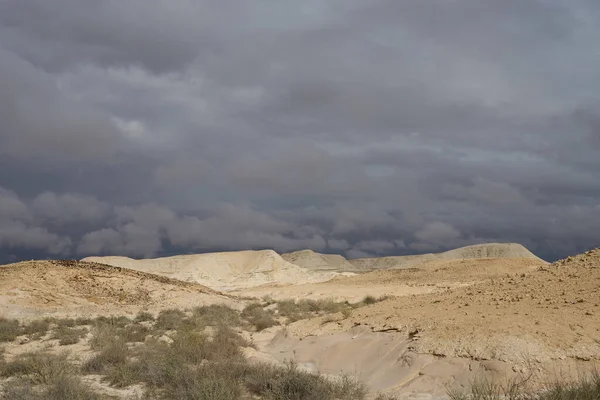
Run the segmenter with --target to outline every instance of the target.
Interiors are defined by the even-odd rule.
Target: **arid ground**
[[[202,334],[204,346],[218,347],[217,339],[234,337],[244,363],[318,374],[320,378],[334,382],[347,379],[365,384],[366,398],[442,398],[481,379],[502,383],[519,382],[533,390],[550,382],[574,380],[600,366],[600,249],[549,264],[517,244],[486,244],[457,249],[445,253],[375,259],[346,260],[342,256],[318,254],[308,250],[283,255],[267,250],[178,256],[149,260],[135,260],[123,257],[92,257],[79,261],[32,261],[0,266],[0,345],[3,349],[2,384],[5,398],[16,398],[26,381],[43,397],[44,380],[30,380],[33,373],[22,365],[33,365],[32,354],[62,355],[81,373],[80,383],[93,392],[88,398],[186,398],[180,388],[171,387],[140,367],[150,354],[175,354],[173,349],[185,335]],[[238,392],[198,398],[277,398],[273,382],[263,387],[256,384],[258,374],[264,379],[266,371],[246,367],[236,377],[245,382]],[[122,340],[122,354],[113,362],[103,356],[102,337]],[[360,394],[338,388],[326,398],[360,398]],[[213,360],[207,355],[195,370]]]

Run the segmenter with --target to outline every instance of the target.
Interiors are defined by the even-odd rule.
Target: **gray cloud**
[[[22,257],[37,255],[83,256],[90,254],[120,254],[142,257],[181,252],[271,247],[282,252],[306,247],[354,256],[398,254],[437,250],[486,241],[519,241],[548,259],[595,247],[600,226],[599,87],[600,56],[593,52],[600,30],[600,7],[590,0],[481,2],[472,0],[415,2],[403,1],[210,2],[170,1],[94,2],[66,0],[0,1],[0,200],[0,249]]]

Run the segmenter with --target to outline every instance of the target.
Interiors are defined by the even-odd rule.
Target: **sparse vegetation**
[[[210,305],[208,306],[203,306],[194,308],[192,314],[196,326],[202,327],[207,326],[225,325],[231,327],[236,327],[241,326],[242,322],[239,313],[231,308],[224,305]]]
[[[9,342],[14,340],[20,333],[20,328],[18,320],[12,319],[0,318],[0,342]]]
[[[140,311],[136,316],[134,320],[134,322],[141,322],[154,321],[155,319],[153,315],[153,314],[144,311]]]
[[[88,332],[88,328],[77,328],[62,326],[58,326],[54,331],[51,338],[59,340],[59,345],[63,346],[66,345],[70,345],[78,343],[82,338],[86,336]]]
[[[67,353],[61,353],[55,354],[48,351],[39,351],[35,352],[25,353],[18,356],[13,360],[4,364],[1,373],[2,377],[18,377],[25,378],[29,381],[35,384],[51,384],[61,377],[71,375],[76,372],[76,368],[69,362]]]
[[[257,303],[251,303],[250,305],[246,306],[242,312],[241,316],[256,328],[257,332],[273,326],[278,325],[278,323],[273,316],[271,312],[265,310],[261,304]]]
[[[276,302],[278,314],[280,316],[286,317],[288,323],[317,316],[341,312],[345,319],[349,317],[353,309],[383,301],[389,298],[388,296],[383,296],[376,298],[373,296],[366,296],[363,300],[357,303],[350,303],[346,301],[338,302],[331,299],[321,299],[317,300],[305,299],[299,301],[291,300],[281,300]]]
[[[473,381],[467,390],[449,390],[448,394],[451,400],[560,400],[596,400],[600,399],[600,373],[597,370],[588,376],[581,377],[578,381],[568,383],[560,382],[555,382],[546,387],[534,391],[528,388],[523,381],[511,381],[506,384],[500,383],[492,379],[480,379]]]
[[[46,320],[35,320],[30,322],[22,327],[22,333],[30,337],[30,339],[36,340],[46,335],[50,327],[50,322]]]
[[[155,328],[165,330],[176,330],[182,328],[182,327],[187,316],[183,311],[176,309],[166,309],[168,310],[163,310],[159,313],[155,324]]]
[[[0,397],[0,399],[13,400],[63,400],[67,399],[80,400],[101,400],[100,396],[92,391],[84,385],[79,377],[71,375],[72,376],[61,375],[51,382],[47,384],[39,385],[34,385],[26,379],[20,378],[9,382],[5,385],[3,393]]]

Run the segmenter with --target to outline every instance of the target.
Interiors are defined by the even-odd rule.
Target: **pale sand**
[[[151,273],[189,282],[199,283],[220,290],[227,290],[251,287],[269,283],[285,283],[290,284],[325,281],[339,275],[337,272],[324,272],[302,268],[286,261],[278,254],[271,250],[262,250],[260,251],[249,251],[227,252],[187,255],[151,259],[137,260],[125,257],[89,257],[82,260],[102,263]]]
[[[504,258],[514,254],[514,245],[502,251],[494,244],[494,252],[473,252],[472,256],[458,260],[435,258],[409,268],[381,270],[345,277],[323,264],[300,267],[268,252],[258,252],[254,258],[245,251],[239,255],[211,256],[206,263],[149,261],[147,269],[192,281],[198,264],[206,282],[231,288],[247,278],[246,286],[230,293],[253,297],[268,295],[280,299],[329,298],[356,301],[367,295],[392,295],[397,297],[373,305],[355,309],[347,319],[341,313],[299,321],[284,327],[278,326],[251,335],[258,349],[245,349],[251,358],[274,363],[293,358],[305,368],[334,375],[345,372],[356,375],[368,383],[373,391],[384,390],[408,398],[443,398],[447,386],[460,386],[481,375],[501,380],[520,374],[534,374],[538,381],[561,376],[566,379],[600,365],[600,251],[596,250],[549,265],[543,261],[520,252],[524,257]],[[10,316],[33,315],[69,310],[110,314],[128,313],[145,308],[190,307],[197,303],[224,302],[238,308],[247,303],[194,283],[184,283],[137,272],[103,266],[92,268],[83,263],[69,267],[44,261],[0,267],[0,312]],[[322,273],[319,269],[336,278],[326,282],[305,282]],[[186,260],[190,255],[171,258]],[[303,259],[315,259],[314,253]],[[486,255],[482,260],[472,257]],[[332,261],[345,263],[337,257]]]
[[[362,270],[401,268],[415,266],[429,261],[438,260],[459,260],[489,258],[529,258],[543,261],[522,245],[515,243],[487,243],[477,245],[467,246],[440,253],[431,253],[419,255],[398,256],[374,258],[366,258],[347,260],[351,263]]]

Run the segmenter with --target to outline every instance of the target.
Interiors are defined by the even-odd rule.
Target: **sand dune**
[[[191,255],[184,255],[152,259],[137,260],[125,257],[88,257],[82,261],[92,261],[156,274],[188,282],[200,283],[218,290],[229,290],[257,286],[270,283],[285,284],[291,284],[324,281],[339,275],[334,272],[323,272],[302,268],[286,261],[278,254],[271,250],[263,250],[259,251],[246,251],[211,253]]]
[[[480,258],[529,258],[541,260],[535,255],[522,245],[515,243],[489,243],[462,247],[441,253],[431,253],[419,255],[400,256],[396,256],[376,258],[366,258],[347,260],[361,270],[378,269],[403,268],[415,266],[428,261],[437,260],[482,259]]]

